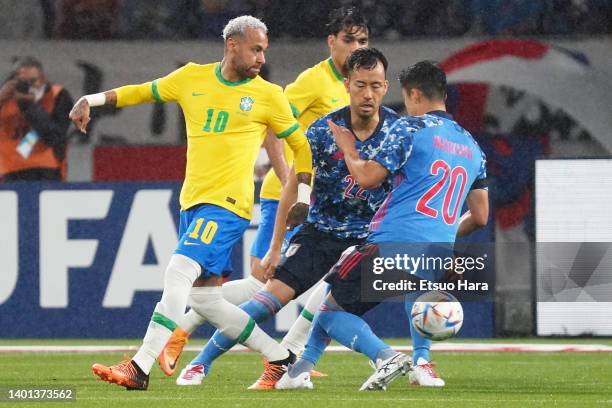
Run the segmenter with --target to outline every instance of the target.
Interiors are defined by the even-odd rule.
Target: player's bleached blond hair
[[[244,35],[247,29],[249,28],[262,30],[267,35],[267,26],[259,19],[249,15],[244,15],[235,18],[229,21],[226,25],[223,30],[222,36],[225,42],[231,35]]]

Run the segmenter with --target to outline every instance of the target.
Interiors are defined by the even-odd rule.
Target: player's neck
[[[418,109],[418,113],[414,116],[418,116],[426,114],[430,112],[439,111],[446,111],[446,107],[444,103],[437,103],[433,102],[431,103],[424,104]]]
[[[351,127],[354,133],[359,140],[363,141],[369,138],[372,134],[378,125],[380,119],[377,111],[372,117],[364,118],[354,114],[351,114]]]
[[[236,82],[240,81],[244,79],[244,77],[242,77],[229,65],[225,59],[221,61],[221,67],[220,71],[221,75],[226,81],[231,82]]]
[[[343,68],[341,63],[339,64],[335,61],[333,57],[329,57],[331,58],[331,61],[337,73],[338,73],[343,76],[346,74],[343,72]]]

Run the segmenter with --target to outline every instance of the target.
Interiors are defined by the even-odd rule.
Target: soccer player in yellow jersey
[[[356,9],[339,9],[334,12],[329,26],[328,44],[331,52],[331,57],[317,64],[300,75],[295,82],[286,87],[285,92],[289,99],[300,124],[305,129],[320,116],[330,111],[348,104],[349,99],[342,76],[346,59],[351,52],[368,44],[368,28],[365,20]],[[276,179],[276,189],[270,173],[264,183],[262,194],[262,219],[252,254],[258,262],[268,250],[278,203],[278,191],[281,185]],[[209,342],[203,351],[183,369],[177,380],[177,385],[198,385],[206,375],[214,360],[228,348],[219,343]],[[310,308],[306,307],[303,313],[281,344],[296,353],[303,348],[314,312],[321,300],[324,288],[316,291]],[[175,361],[185,343],[186,331],[177,329],[163,353],[168,356],[168,361]],[[255,296],[271,309],[273,314],[293,297],[289,296],[284,297],[272,292],[268,298],[264,289],[264,295],[260,290]],[[196,319],[185,319],[187,333],[193,331],[198,326],[197,317],[191,310],[186,317],[192,316]],[[250,388],[259,389],[272,387],[273,381],[261,379]],[[257,291],[257,286],[247,283],[256,281],[252,278],[243,279],[245,290]],[[245,308],[246,303],[240,306],[258,321],[260,315],[252,308]],[[303,292],[296,289],[294,293],[299,296]],[[317,282],[317,277],[306,289]],[[253,274],[257,274],[257,268],[253,268]],[[257,277],[264,277],[261,271]],[[281,290],[291,291],[290,287]],[[282,298],[282,303],[276,300]],[[278,370],[273,370],[277,376]]]
[[[186,175],[180,197],[181,208],[178,244],[166,270],[162,298],[156,306],[141,347],[131,360],[114,366],[94,365],[91,370],[103,380],[121,385],[128,389],[147,389],[150,369],[183,315],[192,286],[197,286],[192,294],[200,298],[196,311],[223,333],[252,349],[259,351],[280,370],[295,359],[294,355],[265,334],[249,315],[223,298],[221,288],[223,273],[227,271],[231,250],[249,224],[254,192],[253,169],[256,157],[267,128],[272,129],[277,136],[285,139],[295,155],[296,171],[305,191],[309,193],[312,168],[311,152],[307,140],[293,117],[289,104],[281,89],[257,76],[265,60],[264,53],[268,45],[266,25],[252,16],[241,16],[230,21],[222,32],[225,44],[223,61],[205,66],[191,63],[162,78],[142,84],[125,86],[104,93],[84,96],[75,104],[70,116],[80,130],[85,132],[91,106],[114,105],[121,107],[150,102],[178,102],[184,112],[188,139]],[[293,212],[304,213],[308,206],[303,199]]]
[[[348,105],[349,97],[343,82],[346,60],[353,51],[368,46],[369,30],[366,21],[357,8],[342,8],[332,11],[327,26],[328,30],[327,43],[330,50],[330,57],[309,68],[300,74],[295,81],[285,88],[285,94],[291,103],[291,107],[301,129],[305,131],[312,122],[332,111]],[[249,299],[262,288],[267,279],[260,263],[270,246],[281,189],[281,183],[274,170],[270,170],[264,180],[260,195],[261,217],[255,240],[251,249],[251,275],[247,278],[232,281],[223,285],[223,292],[226,299],[239,304]],[[162,369],[167,375],[172,375],[176,369],[178,360],[189,335],[206,321],[192,308],[182,320],[160,356],[159,362]],[[297,354],[303,347],[306,341],[312,318],[323,296],[325,286],[315,291],[293,327],[283,341],[283,345]],[[283,142],[285,154],[284,172],[288,172],[293,162],[292,150]],[[197,384],[201,383],[201,376],[193,375],[184,370],[190,380],[177,379],[178,385]],[[286,233],[285,241],[288,241],[298,228]]]

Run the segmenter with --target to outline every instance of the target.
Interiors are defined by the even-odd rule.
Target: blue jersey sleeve
[[[398,172],[405,164],[409,158],[412,151],[413,141],[413,135],[417,128],[411,126],[409,122],[400,119],[390,128],[388,133],[379,152],[373,159],[384,167],[392,174]]]

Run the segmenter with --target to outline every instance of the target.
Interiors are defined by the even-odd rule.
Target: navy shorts
[[[310,224],[306,224],[294,235],[289,244],[280,263],[276,269],[274,278],[280,280],[295,291],[294,299],[296,298],[316,284],[331,268],[338,260],[345,249],[350,246],[362,244],[366,239],[343,239],[329,233],[319,231]]]

